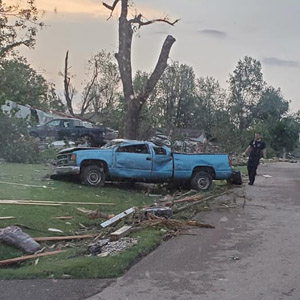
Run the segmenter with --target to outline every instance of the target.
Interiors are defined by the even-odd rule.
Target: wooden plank
[[[16,217],[11,216],[7,216],[5,217],[0,217],[0,220],[6,220],[15,219]]]
[[[126,236],[131,232],[132,226],[128,226],[126,225],[120,228],[116,231],[112,233],[111,232],[110,239],[112,241],[116,241],[120,239],[122,237]]]
[[[59,216],[57,217],[52,217],[53,219],[64,220],[70,220],[74,218],[73,216]]]
[[[101,205],[114,206],[115,204],[116,203],[112,203],[90,202],[77,202],[55,201],[51,201],[33,200],[0,200],[0,202],[3,201],[12,201],[20,203],[34,203],[51,204],[57,204],[61,205],[64,204],[89,205]]]
[[[9,205],[28,205],[45,206],[61,206],[61,204],[48,203],[44,203],[38,202],[39,203],[29,202],[21,202],[13,200],[0,200],[0,204]]]
[[[0,261],[0,266],[2,266],[16,263],[31,259],[33,259],[45,256],[55,255],[60,253],[64,251],[62,250],[58,250],[56,251],[55,251],[43,253],[36,254],[24,256],[14,258]]]
[[[54,241],[69,240],[82,239],[86,239],[95,237],[95,235],[91,234],[87,234],[89,235],[83,235],[65,236],[47,237],[37,237],[33,239],[38,242],[49,241]]]
[[[129,215],[135,211],[135,209],[134,208],[130,208],[125,211],[104,222],[100,224],[102,228],[104,228],[112,224]]]

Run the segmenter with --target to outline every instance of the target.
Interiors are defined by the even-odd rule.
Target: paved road
[[[246,205],[244,209],[219,210],[201,215],[197,218],[216,225],[216,229],[196,229],[192,231],[195,235],[185,235],[171,240],[164,244],[132,268],[127,274],[120,278],[116,282],[88,300],[154,300],[221,300],[300,300],[300,294],[300,164],[280,163],[260,166],[258,171],[260,175],[267,174],[273,178],[258,176],[255,187],[246,186]],[[243,202],[242,198],[237,198],[238,203]],[[239,196],[243,195],[240,188]]]

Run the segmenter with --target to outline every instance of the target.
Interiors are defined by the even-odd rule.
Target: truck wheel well
[[[108,167],[106,162],[101,160],[85,160],[81,162],[81,167],[80,165],[81,170],[81,172],[83,168],[90,165],[95,165],[100,167],[103,168],[104,171],[107,175],[108,171]]]
[[[209,173],[212,177],[214,180],[216,177],[215,171],[213,167],[203,166],[198,166],[194,168],[193,171],[193,175],[196,171],[197,172],[201,171]]]

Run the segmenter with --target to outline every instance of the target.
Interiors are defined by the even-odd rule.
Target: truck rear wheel
[[[85,167],[84,167],[81,173],[81,179],[83,184],[89,186],[95,187],[99,187],[104,185],[105,179],[106,176],[104,171],[101,167],[94,165],[89,165]]]
[[[191,180],[191,187],[196,190],[201,191],[209,190],[212,184],[212,177],[210,173],[203,171],[198,171],[194,173]]]

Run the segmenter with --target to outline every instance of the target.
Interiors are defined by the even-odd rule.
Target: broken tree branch
[[[161,22],[166,23],[172,26],[174,26],[178,21],[179,23],[180,19],[176,19],[176,20],[172,22],[167,19],[169,18],[160,18],[147,21],[144,21],[142,20],[143,16],[144,15],[140,14],[128,21],[132,24],[138,24],[138,26],[139,28],[143,26],[150,25],[157,22]]]

